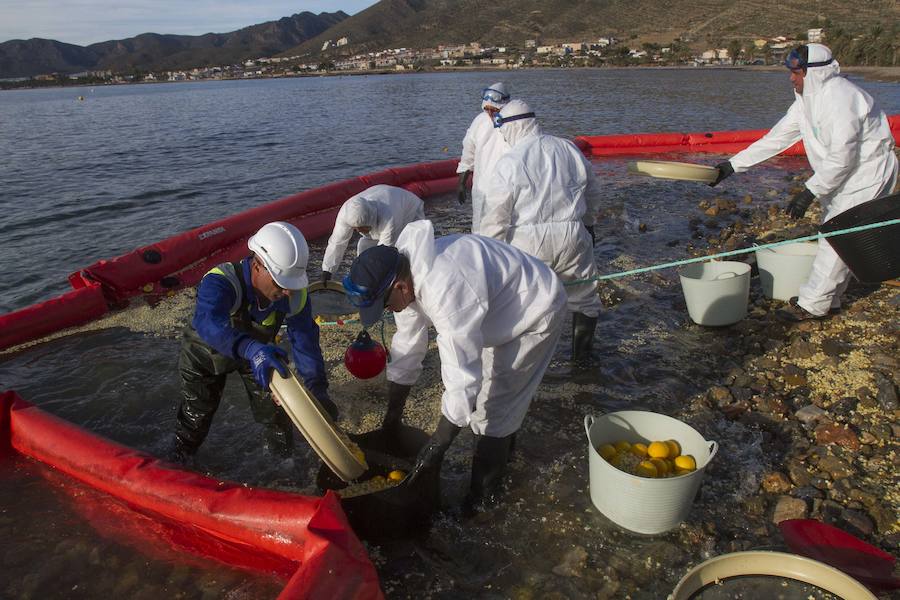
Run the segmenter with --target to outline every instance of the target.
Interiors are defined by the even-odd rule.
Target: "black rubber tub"
[[[897,224],[826,238],[840,257],[848,266],[856,278],[862,282],[875,283],[900,277],[900,223]],[[828,233],[843,229],[900,218],[900,194],[895,194],[862,204],[840,214],[822,224],[819,232]]]
[[[412,485],[405,480],[399,484],[382,490],[348,498],[341,498],[341,503],[351,525],[359,537],[369,540],[410,538],[427,531],[440,500],[440,470],[425,471]],[[366,481],[377,475],[386,476],[391,471],[397,469],[409,473],[415,463],[417,453],[431,437],[422,430],[403,425],[399,436],[390,439],[381,429],[362,434],[349,434],[350,438],[364,451],[369,468],[357,481]],[[321,490],[331,489],[339,493],[349,485],[341,480],[323,463],[317,477],[317,484]]]

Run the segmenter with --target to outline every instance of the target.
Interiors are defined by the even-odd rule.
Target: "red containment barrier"
[[[0,447],[6,454],[12,449],[122,501],[132,510],[161,524],[153,530],[177,546],[224,562],[290,578],[279,598],[341,598],[382,599],[377,576],[364,548],[348,524],[337,497],[330,491],[323,497],[310,497],[285,492],[250,488],[178,469],[153,457],[93,435],[22,400],[13,392],[0,392]]]

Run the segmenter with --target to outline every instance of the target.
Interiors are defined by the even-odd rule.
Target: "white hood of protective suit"
[[[840,74],[840,65],[836,59],[827,65],[807,68],[804,78],[802,97],[809,97],[820,93],[823,89],[826,82],[830,79]],[[830,50],[825,46],[821,44],[808,44],[808,63],[822,62],[833,58]]]
[[[510,147],[514,147],[517,143],[526,138],[533,135],[541,135],[541,130],[540,126],[534,117],[504,123],[499,129],[502,136]],[[500,112],[501,117],[505,118],[528,113],[533,112],[527,103],[521,100],[516,99],[510,101]]]
[[[333,273],[339,266],[356,227],[371,227],[370,232],[361,235],[358,247],[360,253],[369,247],[376,245],[386,245],[393,246],[405,226],[410,222],[424,218],[423,202],[418,196],[402,188],[381,184],[369,188],[347,200],[339,211],[323,257],[322,270]]]
[[[501,82],[497,82],[485,89],[495,90],[507,98],[509,97],[509,92],[505,84]],[[508,100],[497,102],[490,100],[483,100],[481,106],[483,110],[488,107],[500,109],[508,102]]]
[[[508,344],[526,333],[544,328],[549,315],[556,315],[565,308],[565,291],[558,277],[540,261],[502,242],[475,235],[452,235],[435,239],[431,221],[423,220],[409,224],[398,239],[397,248],[410,262],[415,299],[404,311],[394,314],[398,329],[392,340],[387,376],[389,381],[406,385],[414,385],[422,370],[422,362],[428,349],[429,325],[436,327],[444,391],[442,398],[442,414],[458,426],[469,425],[483,381],[482,353],[486,349]],[[488,435],[504,435],[507,428],[501,422],[489,426]],[[494,370],[512,369],[512,365],[500,365],[495,358]]]
[[[344,219],[346,224],[353,228],[366,227],[371,227],[376,228],[378,224],[378,210],[375,203],[360,195],[349,198],[344,206],[345,210]]]

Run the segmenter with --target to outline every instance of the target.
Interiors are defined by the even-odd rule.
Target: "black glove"
[[[787,206],[785,212],[794,219],[802,218],[812,202],[815,198],[814,194],[805,187],[802,191],[794,195]]]
[[[465,171],[459,174],[458,189],[457,191],[459,204],[465,204],[467,200],[467,181],[470,171]]]
[[[725,161],[715,165],[718,172],[716,179],[712,182],[708,184],[710,187],[714,187],[722,181],[734,173],[734,170],[730,162],[731,161]]]
[[[404,385],[393,382],[389,382],[387,397],[388,403],[387,410],[382,423],[382,429],[386,431],[388,435],[393,435],[399,428],[401,424],[403,411],[412,386]]]
[[[423,472],[439,468],[446,452],[461,429],[452,423],[442,415],[437,428],[427,444],[419,451],[415,465],[407,478],[407,483],[412,484]]]
[[[323,285],[327,283],[331,278],[332,276],[331,272],[327,271],[322,271],[321,276],[321,282]]]
[[[590,226],[586,226],[587,231],[590,235],[592,242],[592,246],[596,245],[596,240],[594,226],[592,225]]]

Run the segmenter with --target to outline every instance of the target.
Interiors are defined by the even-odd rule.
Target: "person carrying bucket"
[[[495,116],[494,124],[511,148],[496,164],[488,185],[480,234],[508,243],[542,260],[565,282],[590,279],[596,276],[596,264],[593,250],[595,217],[601,204],[600,189],[591,164],[574,144],[561,138],[543,134],[534,113],[526,103],[520,100],[512,100]],[[573,311],[572,362],[577,367],[588,367],[591,362],[591,347],[601,304],[595,280],[567,287],[569,310]]]
[[[486,187],[496,162],[510,147],[493,126],[493,117],[511,99],[508,87],[502,82],[497,82],[482,90],[481,103],[482,110],[473,120],[467,130],[463,142],[462,154],[457,169],[459,175],[458,196],[460,204],[465,203],[468,180],[472,179],[472,233],[479,233]]]
[[[894,140],[886,117],[869,94],[840,75],[840,66],[826,46],[819,44],[800,45],[790,53],[785,61],[795,93],[795,100],[784,117],[762,138],[717,167],[718,178],[710,185],[714,186],[733,173],[739,173],[782,152],[798,141],[803,141],[807,157],[814,172],[802,191],[793,196],[785,210],[794,220],[802,217],[815,198],[822,204],[822,222],[826,221],[856,206],[892,193],[897,180],[898,162],[894,152]],[[789,306],[777,313],[782,318],[793,321],[824,318],[833,310],[840,309],[842,294],[850,281],[850,270],[825,239],[820,239],[809,279],[800,287],[799,296],[790,299]]]
[[[323,257],[321,279],[323,283],[329,281],[339,265],[355,230],[361,236],[357,245],[357,254],[361,254],[365,250],[376,245],[393,246],[403,229],[408,223],[425,218],[422,200],[414,194],[402,188],[381,184],[372,186],[347,200],[339,211]]]
[[[205,275],[198,286],[197,301],[192,322],[185,326],[179,360],[179,370],[182,382],[181,401],[177,415],[174,444],[169,455],[170,460],[183,463],[197,451],[207,435],[214,415],[219,405],[228,373],[236,371],[242,380],[255,420],[265,425],[266,448],[279,457],[289,457],[293,448],[292,425],[286,414],[273,402],[269,387],[273,369],[283,376],[288,376],[287,354],[273,343],[282,323],[286,324],[294,363],[306,386],[334,419],[338,410],[328,396],[328,385],[319,340],[319,329],[313,319],[306,292],[307,279],[308,246],[301,232],[288,222],[273,222],[265,225],[247,241],[251,256],[237,262],[220,264]]]
[[[452,235],[435,239],[432,222],[425,220],[408,224],[395,247],[377,246],[362,253],[354,262],[343,283],[351,301],[360,308],[362,327],[369,327],[380,319],[386,307],[395,312],[397,331],[393,337],[388,368],[388,409],[382,425],[388,436],[396,436],[409,392],[420,376],[428,345],[430,325],[436,329],[444,390],[441,400],[441,416],[436,431],[421,451],[407,481],[411,482],[428,470],[439,469],[445,453],[463,426],[470,427],[477,439],[472,463],[470,488],[463,507],[468,511],[497,493],[516,436],[557,344],[564,318],[565,291],[558,277],[542,262],[509,245],[482,236]]]

